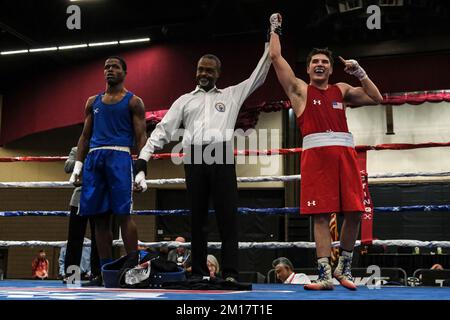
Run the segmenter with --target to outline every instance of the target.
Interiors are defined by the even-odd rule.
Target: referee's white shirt
[[[190,145],[199,145],[231,140],[232,136],[239,111],[243,103],[250,94],[263,84],[270,68],[271,62],[268,52],[268,43],[266,43],[263,55],[250,77],[239,84],[222,89],[214,88],[207,92],[197,86],[195,90],[180,97],[174,102],[164,117],[157,125],[140,153],[139,158],[148,161],[155,150],[161,149],[167,143],[173,140],[177,141],[180,136],[178,130],[182,123],[184,126],[184,130],[182,144],[184,148]]]
[[[311,281],[307,275],[302,273],[292,273],[285,281],[284,283],[287,284],[310,284],[311,282]]]

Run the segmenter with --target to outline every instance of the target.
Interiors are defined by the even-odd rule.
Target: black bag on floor
[[[210,279],[189,279],[185,281],[169,282],[163,283],[162,288],[166,289],[181,290],[221,290],[244,291],[252,291],[252,283],[246,283],[234,282],[226,281],[220,278],[212,278]]]
[[[161,288],[163,283],[175,281],[182,281],[186,280],[185,272],[183,268],[178,267],[176,263],[162,258],[157,253],[142,251],[135,251],[109,264],[105,265],[102,269],[105,287],[114,288]]]

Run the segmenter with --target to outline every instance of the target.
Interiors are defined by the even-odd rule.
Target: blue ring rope
[[[440,212],[445,211],[450,211],[450,205],[415,205],[413,206],[376,207],[374,209],[374,213],[386,213],[405,212],[420,211],[427,212],[436,211]],[[260,214],[269,215],[292,214],[299,214],[299,207],[271,208],[252,208],[242,207],[237,209],[239,214]],[[71,215],[69,211],[5,211],[0,213],[0,217],[36,216],[60,216],[62,217]],[[176,209],[174,210],[135,210],[134,215],[151,215],[174,216],[190,215],[190,209]],[[209,210],[210,215],[214,213],[214,210]]]

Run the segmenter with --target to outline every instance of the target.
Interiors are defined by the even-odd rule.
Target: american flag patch
[[[334,109],[338,109],[342,110],[343,108],[343,103],[339,102],[333,101],[332,105]]]

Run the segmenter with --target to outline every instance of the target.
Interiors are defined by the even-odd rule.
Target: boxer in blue
[[[132,208],[132,193],[145,191],[147,187],[144,180],[138,185],[134,184],[133,166],[130,149],[135,145],[138,154],[146,142],[145,108],[142,99],[125,89],[124,82],[127,72],[126,62],[120,57],[115,56],[107,59],[104,66],[104,74],[106,82],[106,91],[91,97],[86,102],[84,127],[78,142],[77,160],[70,181],[75,185],[83,184],[80,201],[79,214],[83,216],[94,216],[95,221],[97,245],[101,266],[112,261],[112,234],[110,226],[111,213],[116,215],[120,225],[124,245],[127,253],[137,250],[137,228],[131,216]]]

